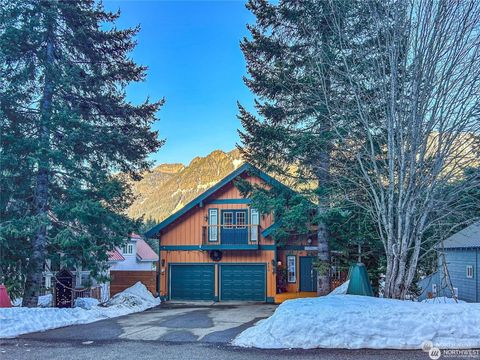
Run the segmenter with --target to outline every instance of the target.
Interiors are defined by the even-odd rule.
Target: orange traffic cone
[[[7,292],[7,291],[6,287],[2,284],[0,284],[0,308],[7,308],[12,307],[11,301]]]

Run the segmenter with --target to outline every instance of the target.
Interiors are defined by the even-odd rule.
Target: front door
[[[314,257],[302,256],[304,257],[300,257],[300,291],[311,292],[317,292],[317,272],[314,268],[313,263]]]
[[[247,210],[222,210],[221,225],[221,244],[248,244],[247,212]]]

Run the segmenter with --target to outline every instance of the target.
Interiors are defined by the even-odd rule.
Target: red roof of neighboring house
[[[108,260],[111,261],[121,261],[125,260],[125,259],[121,253],[115,248],[114,250],[107,252],[108,256]]]
[[[156,254],[150,246],[142,239],[138,239],[136,245],[137,243],[137,257],[138,257],[140,261],[158,261],[158,254]]]

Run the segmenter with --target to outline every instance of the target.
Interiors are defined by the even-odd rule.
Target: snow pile
[[[75,298],[75,302],[74,306],[82,308],[86,310],[89,310],[99,304],[99,302],[97,299],[93,298],[77,298],[76,300]]]
[[[453,298],[445,297],[433,297],[435,298],[427,299],[423,300],[422,303],[439,304],[447,304],[466,303],[465,301],[457,299],[457,301],[456,302]]]
[[[266,348],[337,348],[356,349],[363,348],[386,349],[421,349],[423,341],[432,341],[435,346],[441,348],[463,348],[480,347],[480,304],[467,303],[459,304],[439,304],[435,306],[418,302],[396,300],[350,295],[336,295],[327,297],[296,299],[284,302],[278,307],[273,315],[241,333],[233,342],[236,346]]]
[[[40,307],[51,307],[52,305],[52,294],[49,294],[41,296],[38,297],[37,306]],[[13,299],[12,304],[14,307],[18,307],[22,306],[23,298],[18,298],[14,300]]]
[[[341,285],[336,288],[328,294],[328,296],[337,295],[343,295],[347,293],[348,288],[349,284],[349,280],[348,280]]]
[[[106,304],[107,306],[118,305],[123,305],[129,307],[148,306],[145,308],[156,306],[160,304],[160,299],[153,297],[146,287],[141,282],[137,282],[136,284],[129,288],[113,296]]]
[[[52,305],[53,295],[51,294],[46,294],[48,295],[40,296],[38,299],[38,306],[41,307],[51,307]]]
[[[81,307],[69,308],[26,308],[22,307],[4,308],[0,308],[0,338],[14,337],[26,333],[41,331],[72,325],[89,323],[104,319],[116,317],[142,311],[160,304],[160,300],[152,296],[143,284],[138,283],[133,286],[114,296],[111,303],[106,306],[93,306],[88,310]],[[92,300],[80,300],[82,302],[92,304]]]

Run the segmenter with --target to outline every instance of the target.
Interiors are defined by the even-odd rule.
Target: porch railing
[[[202,245],[258,245],[260,235],[259,231],[261,226],[257,225],[246,224],[244,225],[210,225],[202,226]]]

